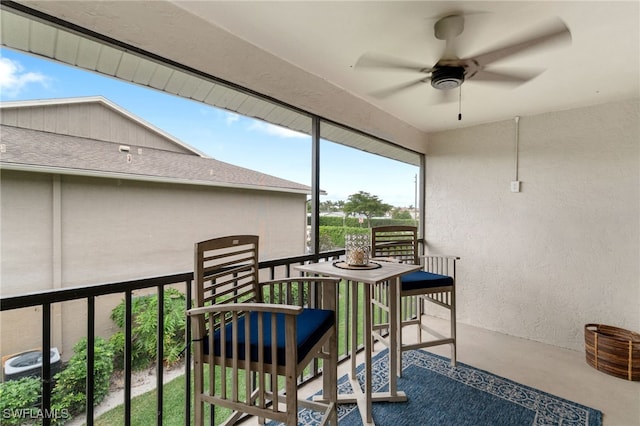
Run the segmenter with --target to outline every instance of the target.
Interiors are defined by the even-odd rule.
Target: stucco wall
[[[197,241],[229,234],[256,234],[260,236],[260,260],[305,254],[306,195],[227,189],[208,187],[149,183],[124,180],[51,175],[3,170],[0,181],[2,237],[0,279],[2,296],[46,289],[105,283],[184,272],[193,270],[193,244]],[[40,346],[40,309],[4,312],[0,318],[2,330],[2,355]],[[73,344],[86,333],[86,302],[76,302],[53,308],[53,343],[70,355]],[[113,330],[109,314],[122,295],[100,298],[96,315],[96,333],[107,337]]]
[[[520,118],[519,177],[522,182],[522,193],[511,193],[509,185],[515,174],[515,120],[432,134],[428,148],[426,196],[426,236],[430,251],[461,256],[457,293],[458,321],[512,335],[583,351],[583,325],[590,322],[603,323],[640,331],[640,116],[638,99],[628,101]]]

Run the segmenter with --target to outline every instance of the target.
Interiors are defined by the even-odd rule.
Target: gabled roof
[[[25,126],[18,127],[10,124],[0,124],[0,169],[105,177],[162,182],[302,193],[309,194],[311,187],[213,159],[201,152],[101,96],[86,97],[0,102],[1,110],[35,107],[87,104],[97,104],[156,135],[170,144],[161,146],[138,146],[134,143],[128,143],[100,140],[89,137],[77,136]],[[180,148],[172,151],[172,144]]]
[[[182,141],[150,123],[137,116],[102,96],[88,96],[84,97],[60,98],[31,100],[9,101],[0,102],[0,109],[11,109],[31,107],[44,107],[64,105],[92,104],[96,103],[99,104],[115,113],[120,115],[144,128],[148,131],[157,135],[172,143],[201,157],[208,157],[206,154],[187,144]]]
[[[311,187],[209,158],[146,147],[141,147],[97,140],[5,125],[0,125],[0,169],[127,179],[224,187],[298,193],[305,194],[310,192]]]

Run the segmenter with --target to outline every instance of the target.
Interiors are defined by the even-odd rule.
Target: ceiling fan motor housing
[[[432,71],[431,82],[432,87],[441,90],[450,90],[459,87],[464,81],[464,74],[465,72],[464,67],[458,66],[436,66],[434,70]]]

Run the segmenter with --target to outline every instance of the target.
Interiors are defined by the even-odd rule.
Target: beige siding
[[[132,145],[161,149],[176,152],[193,154],[193,152],[134,120],[102,103],[97,102],[64,103],[53,105],[10,107],[3,108],[0,117],[2,124],[49,132]]]
[[[305,254],[306,208],[306,195],[259,191],[237,190],[197,186],[147,183],[133,181],[17,172],[3,170],[0,185],[2,216],[2,269],[0,273],[2,295],[19,294],[61,286],[68,287],[112,282],[191,271],[193,259],[193,244],[197,241],[222,235],[246,233],[260,235],[260,260]],[[39,346],[41,312],[37,309],[5,312],[2,316],[2,356]],[[70,355],[73,344],[86,333],[86,303],[82,301],[54,307],[53,344]],[[109,314],[123,296],[115,295],[100,298],[96,315],[96,333],[106,337],[114,331]],[[59,178],[60,191],[53,191]]]
[[[53,220],[52,211],[53,205],[51,176],[40,174],[15,173],[3,170],[0,173],[0,231],[2,235],[0,249],[0,291],[3,295],[30,292],[52,288],[53,284],[52,277],[53,262],[52,255],[52,226]]]

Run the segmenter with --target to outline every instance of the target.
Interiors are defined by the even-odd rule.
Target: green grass
[[[184,426],[185,412],[185,377],[182,375],[170,381],[163,386],[163,426]],[[155,422],[156,414],[156,391],[154,390],[132,398],[131,419],[131,426],[145,426]],[[94,422],[95,425],[102,426],[119,426],[123,424],[124,416],[124,405],[120,405],[98,417]],[[230,410],[218,408],[215,409],[215,424],[220,424],[230,414]],[[205,366],[205,387],[208,387],[208,366]],[[205,425],[209,420],[209,410],[205,404]],[[190,409],[193,425],[193,401],[190,402]],[[192,371],[191,390],[193,396],[193,373]]]
[[[163,404],[164,408],[163,417],[163,425],[184,425],[185,413],[185,386],[184,375],[174,379],[163,386]],[[156,391],[154,390],[131,399],[131,426],[145,426],[155,421],[151,420],[156,418]],[[100,416],[95,420],[95,424],[101,426],[117,426],[123,424],[124,416],[124,405],[120,405]]]

